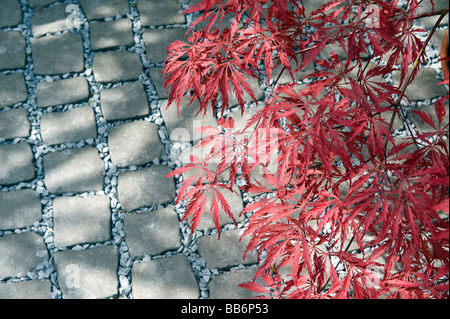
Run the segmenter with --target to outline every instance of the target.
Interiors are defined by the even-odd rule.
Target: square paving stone
[[[69,30],[71,26],[66,20],[70,13],[65,11],[68,5],[64,4],[60,4],[36,12],[31,19],[32,33],[35,38],[39,37],[48,33],[54,33]]]
[[[25,102],[28,98],[28,93],[23,74],[15,73],[16,74],[0,75],[0,109],[5,107],[12,106],[18,103]]]
[[[47,36],[36,39],[32,39],[32,51],[34,66],[34,72],[38,75],[51,75],[75,72],[82,72],[84,69],[84,53],[83,49],[82,38],[80,34],[72,33],[66,33],[64,34]]]
[[[199,289],[198,284],[189,262],[185,256],[181,255],[176,255],[166,258],[161,258],[145,262],[135,264],[132,271],[133,285],[132,294],[135,299],[199,299]]]
[[[107,121],[111,121],[131,119],[139,117],[143,117],[149,115],[150,110],[143,83],[139,81],[129,83],[100,92],[101,107],[104,116]]]
[[[162,74],[162,68],[160,67],[156,67],[154,68],[150,68],[149,70],[149,74],[152,81],[155,87],[159,97],[165,99],[169,97],[164,86],[164,82]]]
[[[25,48],[26,44],[21,32],[17,31],[2,31],[0,34],[0,71],[8,69],[16,69],[25,68]]]
[[[104,21],[95,21],[90,24],[90,32],[91,46],[92,50],[99,50],[115,48],[121,46],[130,46],[134,45],[134,39],[132,29],[132,25],[131,20],[127,19],[118,19],[120,20]]]
[[[0,146],[0,185],[11,185],[32,180],[36,177],[35,168],[33,161],[33,153],[30,145],[24,142],[17,144],[8,144]]]
[[[183,41],[185,35],[186,29],[176,28],[169,28],[167,29],[148,29],[144,31],[143,38],[146,48],[147,54],[147,58],[153,63],[162,63],[167,57],[167,50],[170,44],[177,40]]]
[[[123,210],[127,210],[129,211],[144,207],[149,207],[160,204],[165,204],[171,202],[175,199],[175,186],[173,177],[168,178],[166,177],[172,170],[167,166],[160,165],[146,168],[140,170],[120,173],[118,181],[118,196]]]
[[[48,5],[57,1],[58,0],[28,0],[28,5],[33,8],[40,7],[42,7]]]
[[[117,247],[112,245],[83,250],[73,250],[59,251],[55,253],[55,264],[58,275],[58,280],[62,293],[63,299],[97,299],[114,297],[118,292],[118,280],[117,276],[118,258],[119,260]]]
[[[67,111],[61,112],[54,112],[43,114],[41,121],[41,134],[44,142],[48,145],[63,144],[61,143],[75,142],[88,139],[95,139],[97,136],[96,122],[94,112],[91,106],[87,105],[82,107],[73,108]]]
[[[54,221],[54,239],[56,247],[62,245],[67,246],[84,243],[104,242],[111,239],[111,218],[110,201],[108,196],[96,196],[87,198],[77,197],[58,197],[53,201]]]
[[[163,1],[157,0],[139,0],[137,4],[140,15],[140,19],[143,26],[154,26],[166,24],[184,24],[186,21],[185,17],[181,13],[182,9],[180,5],[180,1],[176,0],[167,0]]]
[[[22,12],[20,4],[18,0],[2,0],[1,8],[0,13],[0,28],[16,26],[22,22]]]
[[[204,236],[198,239],[198,249],[200,256],[207,261],[207,267],[210,269],[215,269],[226,268],[243,264],[250,264],[257,263],[257,256],[255,252],[249,253],[246,256],[245,261],[243,258],[245,250],[249,241],[248,237],[240,238],[243,230],[237,229],[236,230],[222,231],[219,240],[218,238],[218,234],[208,236]]]
[[[257,270],[257,266],[253,265],[248,268],[244,269],[238,269],[229,271],[219,275],[213,278],[209,284],[210,299],[250,299],[255,298],[257,294],[245,288],[239,287],[239,285],[253,280]]]
[[[107,17],[114,17],[118,15],[127,15],[129,12],[129,5],[127,0],[80,0],[81,6],[88,20],[100,19]]]
[[[179,226],[179,220],[176,212],[171,207],[159,210],[140,214],[133,214],[125,216],[124,227],[124,231],[126,235],[126,240],[129,251],[132,258],[141,257],[146,255],[155,256],[171,250],[177,250],[181,245],[181,238]]]
[[[87,146],[80,149],[69,149],[48,154],[43,159],[45,175],[45,183],[49,192],[59,194],[66,192],[71,193],[78,193],[103,190],[105,172],[104,163],[100,158],[97,149],[91,146]]]
[[[42,208],[40,200],[40,195],[36,191],[29,189],[20,189],[7,192],[0,192],[0,229],[15,229],[25,227],[31,225],[35,222],[41,220],[42,216]]]
[[[28,111],[24,109],[20,108],[21,109],[12,109],[6,112],[0,113],[0,137],[8,140],[21,137],[28,137],[30,134],[31,125],[28,119]]]
[[[67,104],[76,103],[88,100],[89,96],[89,85],[85,77],[81,76],[52,82],[42,81],[37,84],[36,98],[38,107],[46,107]]]
[[[41,280],[30,280],[18,282],[12,282],[0,285],[0,299],[19,299],[23,300],[32,299],[51,299],[50,295],[52,288],[51,280],[46,279]]]
[[[118,167],[125,167],[133,165],[142,165],[148,163],[165,154],[165,149],[159,138],[158,127],[156,124],[145,121],[135,121],[133,122],[124,123],[114,126],[109,133],[109,146],[112,163]]]
[[[126,51],[110,51],[106,52],[99,52],[94,56],[93,65],[94,78],[99,83],[130,81],[137,80],[143,71],[142,63],[138,54]]]
[[[48,260],[49,256],[42,236],[34,232],[25,232],[27,233],[14,234],[0,238],[0,278],[27,276],[27,273],[35,270],[38,264]]]

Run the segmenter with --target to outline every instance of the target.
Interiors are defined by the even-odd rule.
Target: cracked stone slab
[[[168,166],[162,165],[156,165],[158,166],[149,167],[136,171],[124,172],[119,175],[118,184],[118,196],[123,210],[127,210],[129,211],[144,207],[149,207],[160,204],[171,202],[175,199],[175,186],[173,177],[167,178],[166,175],[173,171]]]
[[[57,194],[66,193],[79,193],[91,191],[98,191],[103,189],[105,173],[104,163],[100,158],[97,149],[91,146],[86,146],[79,149],[68,149],[48,154],[43,159],[45,175],[45,183],[49,192]]]
[[[20,4],[18,0],[2,0],[1,8],[0,13],[0,28],[16,26],[22,22],[22,13]]]
[[[95,21],[90,24],[90,32],[91,46],[92,50],[99,50],[116,48],[120,46],[130,46],[134,45],[134,39],[132,31],[132,25],[131,20],[127,19],[117,19],[119,20],[105,21]]]
[[[1,285],[0,286],[0,299],[51,299],[50,294],[52,289],[52,285],[50,280],[46,279],[40,280],[30,280],[18,282],[11,282]]]
[[[109,51],[107,52],[99,52],[94,56],[93,65],[94,78],[99,83],[130,81],[137,80],[143,71],[142,63],[138,54],[136,53],[125,51]]]
[[[170,44],[177,40],[183,41],[186,29],[176,28],[171,28],[169,29],[147,29],[144,31],[143,38],[146,48],[147,54],[147,58],[153,63],[163,63],[167,56],[167,50]]]
[[[29,189],[20,189],[7,192],[0,192],[0,229],[13,229],[22,228],[31,225],[35,222],[41,220],[42,216],[42,208],[40,200],[40,195],[36,191]]]
[[[0,146],[0,185],[13,185],[21,182],[25,182],[34,179],[36,175],[33,160],[33,153],[30,145],[24,142],[17,144],[8,144]]]
[[[41,134],[44,142],[48,145],[63,144],[61,143],[75,142],[88,139],[95,139],[97,136],[96,122],[94,112],[91,106],[87,105],[82,107],[73,108],[67,111],[59,112],[52,112],[43,114],[41,121]]]
[[[132,269],[133,287],[132,293],[134,298],[139,299],[199,299],[199,289],[198,284],[189,262],[185,256],[181,255],[176,255],[166,258],[161,258],[145,262],[135,264]]]
[[[60,4],[45,9],[37,11],[31,18],[31,23],[33,36],[37,38],[44,35],[48,33],[54,33],[62,31],[70,30],[71,26],[66,20],[70,13],[70,11],[66,13],[67,4]]]
[[[23,137],[27,137],[30,135],[31,125],[28,119],[28,111],[24,109],[21,108],[17,109],[12,109],[6,112],[0,113],[0,138],[4,138],[6,140]]]
[[[108,121],[122,120],[131,119],[139,117],[143,117],[149,115],[150,110],[143,83],[139,81],[128,83],[120,86],[105,90],[100,92],[101,107],[105,118]]]
[[[125,167],[133,165],[142,165],[148,163],[165,154],[165,149],[159,138],[158,130],[158,126],[153,123],[145,121],[135,121],[115,125],[110,131],[108,141],[112,163],[118,167]]]
[[[54,256],[56,269],[58,274],[58,280],[62,293],[63,299],[94,299],[114,297],[118,292],[118,285],[117,270],[119,257],[117,246],[110,245],[83,250],[69,250],[56,252]]]
[[[138,9],[140,14],[140,19],[143,26],[156,26],[166,24],[184,24],[186,21],[185,16],[181,14],[182,8],[178,0],[167,0],[163,1],[157,0],[140,0],[137,4]]]
[[[256,265],[253,265],[248,268],[244,269],[240,269],[232,270],[228,272],[221,274],[215,277],[210,281],[209,285],[210,299],[251,299],[256,297],[255,293],[245,288],[239,287],[240,284],[248,282],[253,280],[258,268]]]
[[[42,236],[34,232],[25,232],[27,233],[14,234],[0,238],[0,278],[27,276],[28,272],[35,270],[38,264],[48,260],[49,256]]]
[[[80,0],[81,6],[88,20],[100,19],[108,17],[114,17],[118,15],[127,15],[129,12],[129,5],[127,0]]]
[[[23,74],[17,73],[13,73],[15,74],[0,75],[0,109],[20,103],[27,101],[28,97],[28,93],[26,84],[24,79]]]
[[[88,100],[89,96],[89,85],[85,77],[82,76],[50,82],[44,81],[38,83],[36,92],[37,106],[40,107],[46,107],[67,104],[76,103]]]
[[[124,231],[126,235],[126,240],[130,255],[134,258],[148,255],[152,256],[161,254],[167,251],[176,250],[181,247],[181,238],[179,224],[179,220],[176,212],[171,207],[159,210],[140,214],[133,214],[125,216],[124,227]]]
[[[18,69],[25,68],[25,59],[26,61],[25,52],[26,43],[20,31],[0,31],[0,71],[8,69]]]
[[[32,39],[31,43],[32,47],[32,53],[34,65],[34,72],[38,75],[54,75],[77,72],[82,72],[84,68],[84,53],[81,35],[76,33],[65,33],[58,35],[50,35],[36,39]]]
[[[95,242],[103,242],[111,239],[111,218],[110,201],[108,195],[83,198],[81,197],[56,197],[53,204],[54,218],[54,240],[56,246],[68,246],[76,244]]]

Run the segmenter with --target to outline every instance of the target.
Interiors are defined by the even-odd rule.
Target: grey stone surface
[[[38,107],[46,107],[80,102],[85,101],[89,98],[89,84],[84,76],[77,77],[50,82],[44,81],[38,83],[37,86],[36,96],[37,102],[36,101]]]
[[[80,197],[59,197],[55,198],[53,203],[54,219],[54,241],[56,246],[70,246],[76,244],[99,242],[107,241],[111,239],[111,218],[110,201],[107,195],[97,196],[84,198]]]
[[[258,80],[248,76],[245,76],[245,79],[248,84],[252,87],[254,95],[255,95],[256,101],[263,100],[264,98],[264,92],[261,88],[259,83]],[[228,99],[228,105],[231,106],[239,105],[239,101],[235,95],[233,94],[229,94]],[[250,94],[245,91],[244,92],[243,97],[244,103],[249,103],[254,102]]]
[[[12,109],[6,112],[0,113],[0,138],[3,138],[7,140],[16,138],[21,137],[28,137],[30,133],[31,125],[28,119],[28,111],[24,109],[20,108],[18,109]]]
[[[88,20],[99,19],[107,17],[114,17],[118,15],[127,15],[129,12],[129,5],[127,0],[80,0],[81,6]]]
[[[41,10],[37,11],[31,18],[32,31],[34,37],[39,37],[48,33],[56,33],[56,32],[69,30],[71,26],[66,20],[70,13],[70,11],[66,13],[67,4],[60,4]]]
[[[15,26],[21,23],[22,19],[22,15],[21,8],[20,4],[18,0],[3,0],[2,3],[2,8],[0,11],[0,28],[9,27]]]
[[[52,75],[83,71],[84,67],[84,57],[82,39],[81,34],[71,33],[65,33],[58,35],[50,35],[36,39],[32,39],[32,53],[34,65],[34,72],[38,75]]]
[[[163,84],[162,68],[160,67],[149,68],[149,74],[155,88],[158,94],[159,98],[168,98],[169,96],[166,91]]]
[[[19,282],[13,282],[7,283],[0,285],[0,299],[19,299],[23,300],[32,299],[50,299],[50,295],[52,287],[51,281],[47,279],[43,279],[41,280],[30,280]]]
[[[222,231],[219,239],[217,234],[202,237],[198,239],[198,250],[201,257],[205,259],[207,263],[206,266],[210,269],[217,269],[226,268],[243,264],[252,264],[257,262],[257,258],[254,252],[247,254],[245,260],[243,258],[246,247],[248,243],[248,237],[241,238],[243,230],[237,229],[236,230]]]
[[[61,112],[52,112],[44,114],[41,119],[41,134],[44,142],[48,145],[63,144],[61,143],[75,142],[88,139],[95,139],[97,136],[96,122],[93,109],[90,105],[86,106],[74,108],[67,111]]]
[[[35,178],[35,167],[33,161],[33,153],[30,145],[24,142],[17,144],[8,144],[0,146],[0,167],[0,185],[12,185],[20,182],[29,181]]]
[[[237,269],[226,272],[215,277],[210,281],[209,285],[210,299],[249,299],[254,298],[258,295],[246,288],[239,287],[239,285],[253,280],[255,274],[257,270],[257,266],[253,265],[245,269]]]
[[[123,210],[134,210],[143,207],[149,207],[155,205],[168,203],[173,201],[175,197],[175,186],[173,177],[168,178],[164,177],[172,171],[168,166],[160,165],[156,166],[150,167],[135,171],[124,172],[119,175],[118,186],[118,196]]]
[[[90,28],[91,47],[93,51],[94,50],[112,49],[121,46],[130,46],[134,44],[134,39],[132,31],[132,25],[131,20],[127,19],[118,19],[120,20],[104,21],[96,21],[91,23]]]
[[[20,31],[0,31],[0,71],[8,69],[19,69],[25,67],[25,40],[22,35]]]
[[[93,68],[95,80],[100,83],[112,82],[129,81],[137,80],[143,71],[142,63],[138,54],[126,51],[110,51],[106,52],[100,52],[95,55],[93,63]]]
[[[168,0],[164,1],[156,0],[139,0],[137,4],[140,15],[141,23],[142,21],[143,26],[156,26],[166,24],[183,24],[186,22],[185,18],[181,13],[182,9],[179,0]]]
[[[42,7],[48,5],[57,1],[58,0],[28,0],[28,2],[29,6],[33,8]]]
[[[42,217],[42,208],[40,200],[40,195],[36,191],[29,189],[20,189],[7,192],[0,192],[0,229],[14,229],[29,226],[36,222],[40,221]]]
[[[146,213],[126,215],[124,223],[124,231],[126,235],[126,240],[129,252],[132,258],[141,257],[147,255],[152,256],[159,255],[167,251],[176,250],[181,247],[181,239],[178,216],[176,212],[171,207]]]
[[[433,127],[426,123],[420,118],[418,114],[414,113],[414,111],[419,111],[424,112],[428,116],[432,116],[434,124],[438,129],[438,121],[435,115],[435,105],[430,105],[428,106],[416,107],[408,109],[408,119],[412,121],[419,133],[426,133],[436,131]],[[445,106],[447,115],[444,120],[442,126],[443,127],[449,123],[449,116],[448,118],[449,111],[449,107],[448,102]]]
[[[118,250],[116,246],[109,245],[80,251],[73,250],[59,251],[55,253],[55,264],[59,279],[59,283],[62,293],[63,299],[90,299],[109,298],[115,296],[118,291],[118,280],[117,275],[118,259]]]
[[[28,93],[23,74],[17,73],[14,74],[0,75],[0,109],[10,106],[14,105],[17,103],[25,102],[28,98]]]
[[[177,40],[183,41],[185,33],[188,29],[174,28],[168,29],[147,29],[144,31],[143,38],[146,48],[147,54],[147,58],[153,63],[163,63],[167,56],[167,49],[171,43]]]
[[[135,264],[132,271],[133,283],[132,293],[135,299],[197,299],[199,294],[197,281],[191,268],[188,260],[182,255],[176,255],[166,258],[162,258]]]
[[[150,111],[146,94],[142,82],[136,81],[137,82],[128,83],[122,86],[115,87],[111,89],[105,90],[100,92],[101,106],[104,116],[107,121],[123,120],[146,116],[148,115]]]
[[[125,167],[133,165],[142,165],[151,162],[153,159],[158,158],[165,154],[165,149],[159,138],[158,127],[156,124],[144,121],[134,121],[136,122],[131,122],[119,124],[112,128],[109,133],[109,146],[112,163],[118,167]]]
[[[59,194],[66,192],[73,193],[77,193],[102,190],[104,182],[105,171],[103,162],[100,158],[97,149],[91,146],[86,146],[80,149],[69,149],[48,154],[44,158],[45,183],[49,192]]]
[[[34,232],[25,232],[27,233],[14,234],[0,238],[0,278],[27,276],[28,272],[35,270],[38,264],[48,260],[48,252],[42,236]]]

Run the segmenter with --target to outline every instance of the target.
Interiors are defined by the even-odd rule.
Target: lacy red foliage
[[[396,116],[404,120],[405,115],[400,102],[406,98],[405,91],[425,61],[425,46],[448,10],[430,13],[440,17],[425,42],[417,35],[424,31],[413,26],[419,0],[409,0],[407,11],[397,7],[398,1],[364,0],[332,0],[307,16],[301,1],[279,0],[205,0],[185,12],[201,12],[194,25],[206,20],[206,26],[200,31],[189,30],[186,42],[178,41],[172,44],[163,70],[170,103],[186,99],[200,102],[199,112],[215,111],[221,106],[220,128],[202,128],[204,139],[199,146],[212,148],[203,161],[192,156],[190,164],[173,171],[173,176],[195,169],[196,174],[182,183],[178,199],[187,201],[185,218],[191,218],[194,229],[205,210],[208,200],[212,201],[210,213],[220,233],[220,210],[235,220],[228,204],[220,191],[225,188],[232,190],[237,179],[245,180],[244,191],[266,195],[243,211],[253,213],[243,235],[251,237],[246,253],[256,250],[261,260],[254,281],[241,285],[269,298],[448,298],[449,222],[449,152],[448,148],[449,126],[445,124],[446,111],[443,98],[435,104],[435,119],[424,112],[415,112],[431,128],[425,132],[415,131],[404,121],[411,137],[399,143],[393,134],[393,123]],[[293,78],[295,74],[308,68],[311,63],[317,64],[319,71],[306,75],[309,85],[298,90],[294,84],[278,85],[278,78],[274,79],[273,89],[264,106],[250,120],[244,130],[236,130],[234,120],[223,113],[228,107],[229,95],[234,95],[244,111],[244,93],[257,100],[247,79],[272,78],[272,71],[279,66]],[[319,54],[330,44],[339,45],[347,57],[344,62],[336,52],[327,59],[319,59]],[[389,85],[384,78],[394,70],[400,70],[401,77],[399,86]],[[266,183],[254,180],[252,172],[261,169]],[[229,14],[235,16],[231,25],[225,27],[223,17]],[[224,183],[218,176],[227,174],[230,183]],[[218,163],[213,170],[209,164],[214,161]]]

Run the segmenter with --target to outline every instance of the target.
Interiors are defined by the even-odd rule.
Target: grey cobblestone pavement
[[[176,115],[176,106],[166,110],[167,95],[162,85],[162,66],[169,43],[182,39],[193,16],[179,14],[190,5],[188,0],[0,0],[0,298],[250,298],[251,293],[236,286],[251,279],[256,271],[257,260],[253,254],[242,260],[245,242],[239,239],[248,217],[243,215],[237,226],[224,219],[224,233],[219,242],[211,220],[202,220],[198,230],[192,233],[187,222],[179,223],[184,211],[184,204],[175,204],[176,192],[182,177],[168,179],[164,176],[185,162],[186,153],[200,138],[193,133],[193,117],[197,110],[181,107],[181,115]],[[444,20],[428,47],[428,63],[407,93],[413,101],[407,110],[420,109],[431,113],[434,101],[446,94],[445,88],[436,85],[443,79],[437,51],[448,21]],[[255,198],[236,187],[236,193],[224,193],[237,213]],[[270,83],[253,81],[252,85],[262,104],[270,89]],[[218,125],[215,116],[201,118],[201,125]],[[434,25],[431,17],[417,22],[428,31]],[[408,119],[415,128],[424,126],[417,117],[409,114]],[[305,1],[309,10],[327,1]],[[244,116],[250,117],[257,103],[251,103]],[[403,123],[396,122],[399,139],[404,131]],[[447,1],[435,1],[437,8],[448,6]],[[396,82],[398,76],[394,73],[388,81]],[[187,130],[190,137],[178,133]]]

